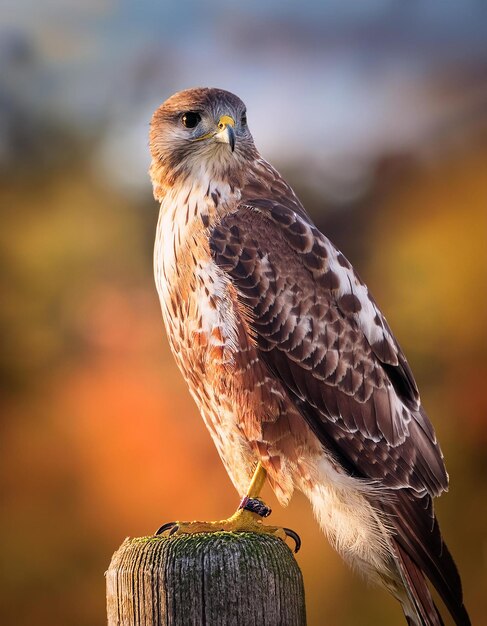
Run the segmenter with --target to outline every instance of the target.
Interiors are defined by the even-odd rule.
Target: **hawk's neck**
[[[182,266],[189,268],[189,260],[193,257],[209,256],[208,240],[209,232],[226,214],[235,211],[241,203],[250,203],[258,209],[260,200],[280,203],[300,213],[305,212],[292,190],[273,167],[259,156],[247,164],[246,168],[211,167],[203,163],[199,167],[191,169],[191,175],[179,178],[172,184],[164,185],[155,246],[155,272],[159,292],[166,291],[168,283],[173,284],[176,278],[180,284],[186,282],[181,275]]]
[[[154,266],[156,282],[161,299],[167,300],[175,289],[185,292],[190,286],[195,263],[209,257],[208,234],[212,227],[227,213],[234,211],[240,202],[241,190],[230,183],[217,178],[210,178],[203,172],[200,177],[188,179],[168,189],[163,198],[161,205],[155,243]]]

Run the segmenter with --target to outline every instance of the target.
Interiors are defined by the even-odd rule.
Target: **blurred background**
[[[407,354],[440,439],[451,477],[451,491],[436,503],[443,530],[463,575],[466,600],[475,624],[485,620],[487,577],[486,335],[487,241],[487,3],[471,0],[326,2],[162,2],[155,0],[3,0],[0,18],[0,243],[1,423],[0,620],[1,624],[95,626],[105,624],[104,574],[112,554],[125,537],[151,534],[161,523],[175,519],[219,519],[234,511],[238,499],[169,352],[152,277],[152,248],[158,208],[151,195],[147,133],[152,111],[173,92],[191,86],[218,86],[235,92],[247,103],[249,124],[261,153],[284,173],[319,226],[353,262],[375,296]],[[403,624],[400,607],[383,592],[368,587],[343,565],[319,531],[306,500],[299,496],[283,511],[268,490],[264,496],[274,508],[273,521],[298,530],[304,542],[298,558],[305,577],[309,625],[347,626]]]

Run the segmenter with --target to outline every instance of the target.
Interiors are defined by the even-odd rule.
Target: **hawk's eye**
[[[199,113],[195,112],[186,112],[182,117],[181,119],[183,124],[186,128],[195,128],[201,120],[201,117]]]
[[[241,124],[242,126],[246,126],[247,124],[247,118],[246,113],[243,113],[241,119]]]

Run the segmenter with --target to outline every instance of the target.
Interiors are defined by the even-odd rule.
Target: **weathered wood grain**
[[[263,534],[223,532],[193,535],[183,535],[169,538],[153,537],[126,539],[113,556],[106,577],[108,626],[305,626],[306,622],[302,574],[290,549],[279,539]]]

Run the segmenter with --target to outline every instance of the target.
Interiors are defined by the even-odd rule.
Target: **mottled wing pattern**
[[[438,494],[447,487],[447,475],[431,424],[420,407],[416,385],[406,360],[366,288],[346,260],[306,217],[279,203],[253,199],[224,218],[211,234],[210,246],[215,261],[231,277],[261,357],[271,371],[283,382],[289,394],[321,441],[354,476],[380,481],[382,485],[393,488],[410,487],[420,493]]]
[[[420,405],[416,384],[406,360],[381,313],[362,282],[344,257],[313,225],[305,213],[269,200],[252,199],[224,218],[211,232],[210,247],[215,262],[229,275],[238,294],[241,311],[257,348],[259,357],[287,391],[288,395],[329,453],[333,455],[350,475],[373,481],[390,489],[389,495],[375,503],[386,512],[395,531],[396,557],[405,576],[422,578],[421,569],[428,576],[459,623],[469,623],[463,603],[460,579],[454,562],[443,540],[433,511],[432,498],[447,488],[448,478],[432,426]]]

